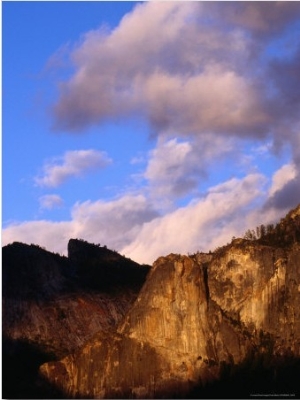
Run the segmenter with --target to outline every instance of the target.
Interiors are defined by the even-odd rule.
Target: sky
[[[300,201],[300,2],[274,2],[152,1],[144,2],[2,1],[2,246],[17,241],[37,244],[51,251],[66,255],[68,239],[79,238],[106,246],[141,263],[153,263],[157,257],[173,253],[190,253],[213,250],[261,224],[275,223]]]

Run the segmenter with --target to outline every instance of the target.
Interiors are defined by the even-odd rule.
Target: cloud
[[[159,197],[167,195],[173,197],[183,195],[190,191],[198,183],[194,175],[198,175],[200,177],[204,173],[201,169],[201,165],[198,171],[196,171],[197,167],[193,162],[192,147],[189,142],[179,142],[175,139],[173,139],[163,143],[151,152],[151,157],[144,175],[149,182],[155,189],[156,193]],[[193,174],[193,169],[196,172]]]
[[[48,250],[62,254],[66,254],[67,243],[71,236],[70,235],[72,231],[72,223],[68,221],[57,222],[45,220],[40,220],[36,221],[27,221],[19,223],[14,223],[10,225],[2,230],[2,247],[10,243],[17,241],[29,244],[36,244],[46,248]]]
[[[209,131],[217,134],[248,135],[263,134],[269,121],[269,116],[265,113],[260,100],[252,86],[250,81],[230,70],[224,70],[218,66],[209,66],[196,76],[173,76],[164,72],[155,72],[139,86],[140,95],[147,103],[146,111],[149,120],[154,128],[159,132],[179,132],[187,134],[204,134]]]
[[[91,242],[105,244],[111,248],[120,250],[134,239],[140,230],[143,224],[157,217],[158,213],[144,196],[125,195],[123,197],[107,202],[99,200],[95,202],[87,201],[83,203],[77,203],[72,207],[71,218],[69,221],[56,222],[44,220],[36,221],[30,221],[11,224],[3,230],[2,239],[3,245],[16,241],[38,244],[52,251],[66,254],[67,243],[70,238],[81,238]]]
[[[243,233],[250,227],[275,221],[300,200],[300,161],[299,88],[300,54],[299,35],[300,7],[298,2],[146,2],[139,4],[112,30],[102,28],[86,33],[69,56],[75,70],[69,79],[59,83],[58,98],[52,109],[54,129],[80,132],[92,125],[137,116],[145,121],[156,141],[156,147],[148,153],[148,163],[143,154],[132,160],[132,164],[140,162],[140,177],[139,195],[127,193],[113,200],[77,203],[72,207],[70,220],[59,223],[48,221],[30,221],[8,226],[3,233],[4,244],[11,240],[32,241],[55,251],[63,252],[70,237],[77,237],[107,245],[139,261],[152,262],[156,257],[169,252],[189,252],[212,249]],[[35,180],[38,186],[57,187],[70,177],[79,176],[91,170],[106,167],[111,161],[106,153],[93,150],[68,151],[62,156],[45,164],[43,171]],[[287,149],[291,158],[269,180],[257,168],[263,164],[258,158],[279,154],[281,149]],[[41,201],[45,208],[59,203],[59,199],[46,197]],[[182,201],[180,209],[174,209],[185,196],[191,200]],[[58,66],[60,57],[58,52],[54,60]],[[266,160],[266,171],[272,167]]]
[[[240,216],[245,214],[250,208],[252,203],[259,198],[265,183],[264,177],[258,174],[252,174],[240,180],[236,179],[232,179],[222,184],[211,188],[205,197],[192,201],[190,204],[144,224],[140,233],[133,242],[122,250],[125,254],[139,261],[144,260],[146,256],[148,262],[154,260],[158,257],[172,252],[179,253],[195,252],[199,250],[207,251],[224,244],[230,240],[232,236],[241,234],[247,229],[246,220]]]
[[[42,176],[38,176],[35,178],[35,182],[38,186],[51,187],[56,187],[62,184],[69,178],[74,176],[78,177],[90,170],[97,169],[102,169],[111,163],[111,159],[109,159],[106,153],[94,150],[77,150],[75,151],[68,151],[61,157],[52,160],[43,167],[43,172]]]
[[[212,4],[210,7],[219,9],[217,14],[222,15],[223,19],[235,26],[239,26],[250,30],[254,35],[258,35],[261,39],[265,36],[274,35],[274,33],[282,31],[286,26],[298,18],[300,7],[297,3],[289,3],[282,1],[277,1],[270,4],[264,1],[259,3],[251,1],[245,2],[230,2],[225,7],[217,3]]]
[[[300,200],[300,126],[298,123],[292,130],[291,145],[292,161],[289,165],[285,165],[273,176],[273,184],[271,188],[270,197],[266,203],[265,209],[274,208],[278,210],[292,208],[299,204]],[[282,134],[284,138],[286,133],[283,129]]]
[[[60,84],[59,98],[53,109],[57,129],[81,130],[92,124],[103,122],[107,119],[125,117],[135,114],[142,115],[151,125],[156,135],[171,131],[181,135],[201,135],[207,132],[258,138],[265,137],[270,133],[277,134],[273,130],[283,118],[283,114],[277,110],[289,104],[289,112],[283,119],[295,118],[295,104],[290,105],[291,99],[296,93],[293,83],[296,79],[298,59],[295,55],[282,68],[289,71],[285,75],[281,70],[282,59],[276,64],[270,54],[266,57],[269,45],[278,39],[278,33],[285,34],[285,29],[300,16],[300,6],[292,2],[218,2],[146,2],[135,7],[133,11],[125,16],[117,28],[111,31],[101,29],[89,32],[71,55],[76,71],[69,80]],[[271,89],[275,84],[277,89],[271,93]],[[294,48],[296,43],[289,43]]]
[[[300,172],[299,139],[299,121],[300,105],[299,101],[300,41],[300,5],[296,2],[146,2],[135,6],[134,10],[125,16],[113,31],[102,28],[86,33],[70,56],[75,70],[71,78],[59,84],[59,96],[52,112],[55,127],[75,132],[105,121],[136,116],[145,120],[150,127],[153,137],[158,137],[158,146],[153,152],[144,178],[148,181],[152,193],[182,197],[189,191],[193,191],[212,166],[206,156],[206,163],[196,159],[196,150],[188,146],[196,146],[202,156],[201,142],[212,152],[222,142],[230,141],[232,155],[235,146],[237,156],[241,156],[239,140],[255,140],[258,146],[267,141],[275,155],[282,147],[290,145],[295,168]],[[175,154],[182,158],[182,166],[176,165]],[[290,196],[292,191],[287,188],[282,193]],[[160,156],[164,149],[167,155],[165,160]],[[172,169],[173,179],[167,179]],[[173,145],[174,155],[169,149]]]
[[[274,175],[271,182],[262,174],[256,173],[249,174],[240,179],[234,178],[209,188],[206,194],[192,200],[186,205],[176,209],[167,210],[163,213],[159,213],[155,204],[143,195],[132,195],[128,194],[113,200],[77,203],[73,206],[70,220],[59,222],[45,221],[31,221],[12,224],[3,229],[2,236],[3,245],[16,241],[39,244],[54,252],[65,253],[69,238],[81,238],[91,242],[104,244],[141,263],[151,263],[159,256],[173,252],[178,253],[183,253],[212,250],[229,242],[233,236],[243,236],[246,230],[264,224],[277,222],[289,209],[289,204],[281,203],[280,208],[273,200],[275,195],[279,193],[283,194],[286,187],[293,186],[294,182],[294,170],[292,165],[286,165],[277,171]]]
[[[219,167],[224,158],[232,154],[234,146],[231,140],[216,136],[214,142],[211,142],[210,138],[204,136],[199,140],[179,140],[176,138],[165,140],[164,139],[158,140],[157,147],[149,153],[149,159],[147,167],[143,176],[147,181],[150,193],[152,198],[161,198],[170,201],[183,197],[196,191],[201,183],[207,179],[208,171],[218,158]]]
[[[124,196],[112,201],[107,202],[103,201],[89,202],[79,203],[74,206],[72,211],[73,229],[73,234],[77,237],[82,237],[93,242],[97,240],[104,244],[111,246],[116,249],[120,249],[131,241],[138,233],[143,223],[147,222],[158,216],[158,212],[153,207],[149,200],[143,195],[124,195]]]
[[[296,168],[294,164],[284,164],[280,169],[275,172],[272,178],[272,185],[269,191],[269,195],[272,197],[275,193],[283,189],[287,182],[289,182],[295,179],[296,175]]]
[[[294,207],[299,204],[300,200],[300,176],[299,171],[296,171],[295,165],[285,165],[277,172],[273,178],[273,184],[270,191],[270,196],[268,200],[265,205],[265,209],[273,208],[281,210],[285,210],[290,209]]]
[[[233,179],[223,184],[211,188],[205,197],[193,201],[185,207],[160,216],[151,203],[143,196],[133,196],[127,195],[109,202],[102,201],[78,203],[74,205],[70,221],[57,222],[45,221],[34,221],[11,225],[4,229],[2,238],[4,245],[13,241],[21,241],[27,243],[35,243],[55,252],[65,252],[68,240],[72,237],[85,239],[95,243],[105,244],[141,262],[151,262],[160,255],[170,252],[186,252],[201,249],[207,250],[223,243],[234,235],[246,229],[245,219],[240,217],[256,198],[260,196],[264,178],[259,175],[250,175],[242,180]]]
[[[232,237],[242,237],[247,229],[256,227],[261,224],[276,223],[289,211],[291,204],[282,204],[279,210],[276,204],[270,204],[266,207],[275,189],[285,185],[281,179],[285,176],[287,186],[294,183],[292,167],[287,167],[274,173],[273,185],[270,191],[270,197],[266,194],[267,178],[261,174],[250,174],[241,179],[234,178],[210,188],[205,196],[195,199],[185,206],[158,217],[144,224],[138,236],[129,245],[122,249],[122,252],[140,262],[153,262],[157,257],[171,253],[193,253],[199,251],[208,252],[231,241]],[[293,196],[293,206],[299,204],[300,197]]]
[[[63,200],[59,195],[53,194],[49,194],[47,195],[41,196],[39,199],[40,205],[40,209],[47,209],[49,210],[55,208],[59,208],[63,206]]]

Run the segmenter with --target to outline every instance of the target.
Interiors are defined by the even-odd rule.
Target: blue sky
[[[4,2],[2,3],[3,71],[2,197],[3,245],[15,241],[39,244],[54,252],[65,253],[69,238],[76,237],[106,245],[140,262],[152,262],[159,256],[174,252],[183,253],[214,249],[258,224],[276,221],[300,201],[300,7],[298,2],[59,2]]]

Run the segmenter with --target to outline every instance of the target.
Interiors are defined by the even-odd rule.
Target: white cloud
[[[245,214],[251,203],[261,196],[264,180],[261,175],[250,175],[241,180],[233,179],[221,185],[211,188],[205,197],[193,201],[185,207],[172,211],[160,216],[151,203],[143,196],[133,196],[127,195],[115,200],[107,202],[102,201],[78,203],[73,207],[70,221],[57,222],[45,221],[32,221],[10,225],[2,231],[3,246],[13,241],[21,241],[27,243],[35,243],[45,247],[51,251],[60,252],[65,252],[69,238],[82,238],[94,243],[104,244],[140,262],[152,262],[158,256],[171,252],[191,252],[199,250],[208,250],[224,243],[233,236],[246,230]]]
[[[137,115],[150,125],[152,136],[161,140],[152,155],[145,176],[149,183],[151,194],[163,196],[180,196],[196,187],[206,172],[212,170],[212,159],[221,156],[222,152],[213,151],[230,140],[232,151],[236,145],[236,155],[227,158],[228,164],[241,155],[238,140],[255,140],[257,144],[268,142],[270,153],[284,143],[292,145],[292,155],[296,168],[300,170],[299,154],[294,143],[299,132],[296,128],[299,120],[299,75],[300,52],[297,39],[287,40],[295,36],[292,30],[300,15],[300,6],[294,2],[146,2],[139,4],[123,18],[118,26],[112,30],[102,28],[86,33],[71,55],[75,71],[69,80],[61,83],[58,99],[52,110],[56,128],[79,131],[93,124]],[[206,146],[206,163],[201,160],[197,162],[195,150],[187,147],[194,145],[204,154],[201,148],[202,142],[211,144]],[[166,153],[173,142],[174,153],[183,158],[181,166],[170,154],[163,160],[160,154],[165,147]],[[289,44],[289,57],[286,57],[286,46],[282,43]],[[279,206],[285,200],[282,196],[276,201]],[[213,154],[210,161],[207,152],[209,148]],[[167,181],[172,168],[173,178]],[[175,146],[174,137],[178,138]]]
[[[119,249],[133,240],[138,233],[143,223],[147,222],[155,218],[158,214],[147,199],[142,195],[126,195],[115,200],[107,202],[103,201],[89,202],[79,203],[74,206],[72,211],[73,229],[73,235],[84,238],[93,242],[96,240],[106,245],[111,246],[115,249]]]
[[[200,2],[150,2],[137,6],[132,13],[124,17],[120,24],[114,31],[106,33],[102,30],[89,32],[72,57],[78,70],[69,81],[61,85],[60,98],[54,109],[57,126],[76,130],[107,118],[126,115],[137,112],[145,116],[156,130],[176,129],[184,132],[202,133],[203,130],[218,131],[225,129],[236,134],[241,128],[252,134],[263,126],[268,120],[253,83],[235,67],[248,57],[247,36],[240,30],[216,29],[216,26],[205,23],[207,17]],[[152,33],[159,32],[158,36]]]
[[[63,200],[59,195],[53,194],[50,194],[42,196],[39,199],[41,209],[47,209],[49,210],[55,208],[59,208],[63,206]]]
[[[36,176],[35,181],[38,186],[55,187],[59,186],[69,178],[73,176],[77,177],[85,173],[90,170],[103,168],[110,164],[111,162],[106,153],[90,149],[91,150],[85,150],[67,151],[62,157],[54,159],[48,163],[43,168],[43,172],[42,176]]]
[[[297,57],[283,63],[261,62],[263,53],[273,39],[300,15],[300,6],[292,3],[240,2],[146,2],[136,6],[133,11],[124,17],[117,28],[111,31],[101,29],[88,32],[71,55],[76,71],[69,81],[60,84],[60,96],[54,110],[56,127],[78,130],[95,123],[104,121],[108,118],[122,117],[136,113],[148,120],[157,134],[167,130],[197,135],[208,132],[259,138],[273,132],[280,121],[295,120],[296,105],[289,100],[296,94],[297,81],[295,73],[283,74],[281,68],[297,69]]]
[[[254,139],[258,142],[268,139],[272,150],[280,143],[293,143],[299,112],[299,72],[300,52],[296,40],[289,42],[289,57],[285,58],[282,43],[287,40],[286,29],[300,17],[300,5],[291,3],[241,2],[145,2],[136,6],[133,11],[125,16],[114,30],[109,31],[102,28],[87,33],[71,55],[76,70],[71,78],[60,85],[59,98],[53,109],[56,127],[75,131],[111,119],[137,115],[150,125],[152,134],[162,139],[162,143],[153,154],[145,176],[158,193],[174,195],[195,188],[205,169],[190,158],[196,153],[190,149],[185,156],[186,178],[181,180],[180,174],[184,175],[184,167],[178,168],[173,164],[174,175],[173,183],[166,183],[169,158],[162,166],[161,184],[153,178],[158,167],[158,153],[170,138],[179,137],[188,144],[193,137],[193,143],[210,142],[212,146],[222,135],[225,140]],[[187,145],[177,143],[176,149],[177,153]],[[293,151],[295,165],[299,168],[300,163],[296,161],[297,153]],[[270,49],[279,46],[275,57]],[[278,39],[280,35],[285,38],[281,44]]]
[[[172,252],[177,253],[189,253],[212,250],[229,242],[233,236],[242,236],[248,228],[255,228],[257,225],[276,222],[288,211],[288,207],[279,209],[273,204],[266,205],[272,198],[274,189],[277,193],[284,181],[293,182],[293,172],[292,167],[286,166],[276,172],[273,177],[272,189],[267,193],[266,188],[269,183],[265,176],[258,174],[250,174],[241,179],[234,178],[210,188],[205,195],[200,198],[195,198],[186,206],[160,214],[156,210],[152,202],[143,196],[126,195],[115,200],[78,203],[73,206],[70,220],[61,222],[41,221],[30,221],[17,224],[12,224],[3,230],[2,239],[4,245],[16,241],[38,244],[45,247],[51,251],[65,253],[69,238],[82,238],[91,242],[104,244],[141,263],[151,263],[158,257]]]
[[[121,251],[139,262],[152,262],[158,257],[172,252],[179,253],[195,252],[199,250],[209,251],[230,241],[232,237],[243,234],[247,228],[246,216],[253,202],[257,201],[263,193],[262,189],[265,183],[264,177],[258,174],[252,174],[240,180],[233,179],[210,189],[206,197],[193,201],[188,205],[144,224],[142,230],[134,241]]]
[[[272,178],[272,186],[270,187],[269,194],[270,197],[274,195],[277,191],[283,189],[287,182],[288,182],[296,178],[297,173],[296,168],[294,164],[284,164],[280,169],[276,171]]]
[[[50,251],[57,252],[61,254],[66,254],[67,243],[71,236],[72,228],[72,222],[66,221],[58,222],[43,220],[39,220],[37,221],[27,221],[20,223],[14,223],[10,225],[2,230],[2,246],[12,243],[16,241],[29,244],[37,244],[45,248]]]
[[[127,195],[118,199],[107,202],[102,201],[78,203],[74,205],[70,221],[56,222],[43,220],[39,221],[30,221],[12,224],[3,230],[2,237],[2,241],[3,245],[16,241],[39,244],[51,251],[66,253],[67,242],[71,238],[81,238],[89,241],[93,243],[100,243],[114,249],[120,249],[130,243],[136,236],[144,223],[149,221],[159,215],[143,195],[135,196]]]

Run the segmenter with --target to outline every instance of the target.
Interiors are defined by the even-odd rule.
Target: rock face
[[[89,244],[80,240],[69,240],[69,257],[63,257],[49,252],[37,246],[14,243],[3,248],[2,280],[3,284],[2,315],[3,355],[3,393],[5,397],[32,397],[37,389],[35,381],[39,365],[47,361],[61,358],[80,347],[97,333],[115,330],[135,300],[149,270],[148,266],[141,266],[109,249]],[[132,284],[128,278],[135,273],[135,280]]]
[[[42,373],[52,380],[62,373],[64,377],[63,389],[68,397],[123,397],[127,395],[139,397],[158,397],[176,392],[184,394],[191,384],[201,379],[205,382],[218,376],[218,366],[221,361],[230,362],[233,358],[237,363],[245,356],[247,348],[250,343],[247,337],[236,331],[222,315],[219,308],[210,300],[207,291],[206,266],[188,257],[176,255],[159,259],[154,265],[149,277],[138,298],[117,335],[105,340],[100,336],[90,343],[78,354],[68,357],[57,363],[52,363],[42,366]]]
[[[281,374],[281,368],[293,359],[293,372],[300,373],[300,206],[292,212],[275,228],[269,229],[268,233],[259,239],[250,241],[239,239],[211,254],[196,254],[192,256],[171,255],[160,258],[155,262],[139,295],[117,332],[108,337],[100,334],[88,343],[79,351],[59,361],[45,364],[40,369],[42,375],[60,389],[66,397],[93,398],[144,398],[183,397],[221,378],[226,370],[248,365],[246,373],[249,378],[251,369],[268,368],[272,370],[272,379]]]
[[[211,299],[215,301],[227,315],[243,324],[249,333],[254,334],[261,331],[270,333],[275,342],[275,352],[282,354],[290,350],[295,356],[300,357],[300,246],[297,242],[288,249],[282,249],[254,244],[232,245],[224,254],[214,258],[210,266],[209,283]]]

